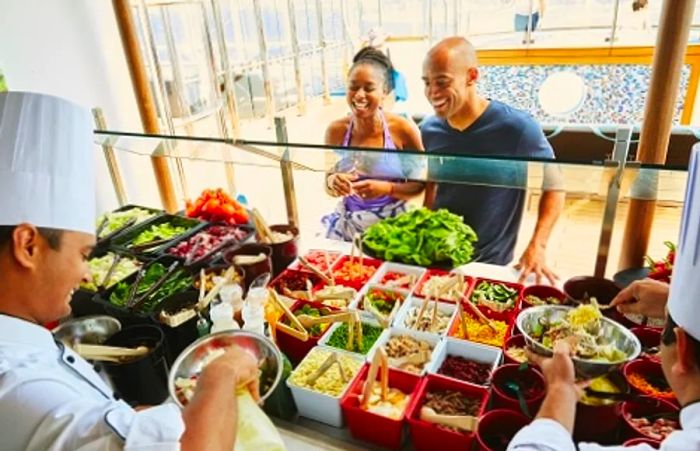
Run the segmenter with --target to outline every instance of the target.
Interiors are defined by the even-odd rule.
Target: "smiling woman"
[[[406,201],[421,192],[425,186],[419,182],[401,181],[420,178],[422,169],[415,158],[400,158],[392,152],[375,153],[350,151],[337,151],[341,158],[326,178],[326,191],[334,197],[342,197],[335,212],[323,218],[328,238],[349,241],[356,234],[382,219],[406,212]],[[362,147],[392,150],[423,150],[419,132],[415,124],[400,116],[384,112],[382,106],[392,88],[392,78],[393,66],[387,56],[373,48],[367,47],[357,52],[348,75],[347,101],[352,114],[332,122],[326,130],[325,144],[344,147]]]

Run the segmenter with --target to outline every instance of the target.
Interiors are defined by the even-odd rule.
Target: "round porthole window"
[[[541,107],[547,114],[554,116],[567,116],[575,112],[581,108],[585,99],[586,93],[586,86],[584,80],[577,73],[566,71],[561,71],[549,75],[541,85],[538,91],[538,100]]]

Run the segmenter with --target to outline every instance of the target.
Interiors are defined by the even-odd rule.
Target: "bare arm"
[[[531,242],[543,247],[546,247],[552,231],[563,209],[565,196],[564,192],[552,191],[544,191],[540,200],[538,210],[538,218]]]
[[[336,173],[333,167],[326,171],[324,182],[324,188],[327,194],[333,197],[338,197],[348,195],[352,193],[351,178],[343,174]],[[341,146],[345,127],[340,121],[334,121],[327,127],[324,139],[324,144],[328,146]]]
[[[352,187],[354,192],[364,198],[369,199],[384,195],[403,200],[409,200],[424,191],[425,183],[412,181],[408,182],[394,182],[372,179],[368,179],[353,183]],[[390,124],[392,136],[398,149],[402,149],[424,151],[418,128],[413,123],[402,117],[392,116],[393,121]],[[404,158],[411,158],[409,155]]]
[[[423,206],[429,209],[433,209],[434,204],[437,190],[437,184],[434,182],[428,182],[425,189],[425,193]]]
[[[536,276],[536,284],[541,283],[542,276],[547,277],[551,284],[555,283],[557,276],[546,266],[545,261],[546,247],[553,228],[557,221],[563,209],[565,194],[559,191],[544,191],[540,200],[538,210],[538,217],[534,233],[526,249],[515,268],[521,269],[520,282],[524,281],[528,275],[534,272]]]
[[[569,433],[573,433],[577,403],[581,393],[581,389],[586,383],[577,384],[575,380],[575,373],[569,344],[562,339],[555,343],[553,356],[549,359],[528,351],[528,356],[530,360],[539,365],[545,378],[547,387],[547,393],[536,418],[544,418],[556,421],[562,425]]]
[[[406,120],[402,120],[402,149],[424,151],[419,129],[412,121]],[[419,182],[408,182],[404,183],[393,183],[392,191],[391,195],[398,199],[409,200],[422,192],[425,188],[425,183]]]
[[[254,359],[248,353],[237,348],[232,348],[222,356],[210,363],[205,369],[200,376],[195,394],[190,402],[183,411],[183,420],[185,424],[185,431],[181,439],[181,447],[182,451],[211,450],[231,451],[234,447],[236,438],[238,410],[236,395],[237,386],[247,384],[255,399],[259,397],[257,390],[257,365]]]

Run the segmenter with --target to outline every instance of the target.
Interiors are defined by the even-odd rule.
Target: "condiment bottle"
[[[233,330],[240,329],[239,325],[233,318],[233,306],[228,303],[223,302],[210,306],[210,317],[213,323],[211,330],[212,333],[228,330]]]
[[[244,323],[243,329],[255,332],[264,335],[264,304],[268,296],[268,293],[266,288],[259,287],[250,289],[247,296],[245,304],[242,310],[242,316]]]

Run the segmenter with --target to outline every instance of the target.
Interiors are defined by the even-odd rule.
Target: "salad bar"
[[[259,217],[250,222],[246,210],[229,209],[232,200],[217,190],[208,190],[180,216],[138,206],[126,207],[97,219],[104,236],[89,263],[91,275],[75,296],[121,321],[122,326],[147,323],[163,329],[169,364],[189,344],[208,332],[210,316],[252,330],[264,331],[287,359],[279,380],[268,395],[263,409],[271,416],[327,428],[364,447],[434,449],[436,442],[450,449],[505,450],[512,436],[533,418],[545,395],[544,377],[536,366],[527,363],[526,348],[546,355],[558,340],[568,340],[575,351],[575,366],[579,376],[597,377],[579,406],[575,438],[617,444],[633,439],[660,440],[678,427],[678,404],[664,377],[654,350],[660,339],[659,330],[642,326],[629,330],[591,298],[583,301],[553,287],[525,286],[505,280],[483,278],[457,267],[474,259],[476,237],[468,226],[456,224],[448,212],[415,210],[372,227],[364,236],[362,246],[371,256],[316,248],[302,253],[287,266],[274,274],[275,235],[259,232]],[[175,399],[184,406],[198,383],[195,373],[184,373],[172,380]],[[609,418],[611,410],[624,414],[611,416],[605,428],[590,428],[596,417]],[[254,293],[262,311],[259,321],[251,316]],[[601,399],[599,393],[628,394],[634,398]],[[202,365],[223,351],[219,350],[201,358]],[[462,244],[445,247],[446,242]]]

